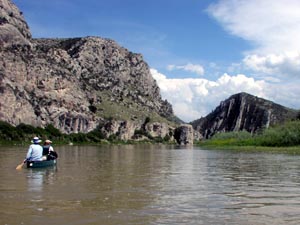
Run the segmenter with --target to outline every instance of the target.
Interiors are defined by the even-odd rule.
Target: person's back
[[[43,154],[43,156],[47,156],[49,153],[50,147],[52,146],[48,145],[45,145],[44,143],[43,150],[42,156]]]
[[[57,153],[56,153],[51,145],[52,143],[52,141],[48,140],[47,139],[44,143],[43,148],[43,159],[46,160],[44,159],[51,160],[56,159],[58,157]]]
[[[35,137],[32,142],[34,143],[30,145],[26,156],[26,160],[29,161],[40,161],[42,160],[43,148],[41,145],[39,145],[40,140],[36,137]]]

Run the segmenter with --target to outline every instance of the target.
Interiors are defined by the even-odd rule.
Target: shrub
[[[73,133],[68,135],[68,139],[72,142],[77,143],[83,143],[88,142],[87,135],[83,133]]]
[[[298,120],[296,121],[290,121],[282,125],[277,126],[264,130],[263,134],[257,137],[257,140],[261,146],[287,146],[300,145],[300,121]]]
[[[215,135],[211,139],[206,142],[207,144],[216,145],[225,145],[254,146],[259,146],[280,147],[300,145],[300,120],[295,121],[289,121],[284,124],[275,126],[264,130],[253,136],[249,133],[245,131],[239,132],[235,132],[219,133]]]
[[[53,137],[58,137],[62,136],[62,134],[59,129],[55,128],[52,124],[48,124],[45,128],[45,132]]]
[[[221,132],[216,134],[209,140],[205,141],[205,143],[210,145],[225,146],[236,145],[240,146],[247,145],[255,145],[253,135],[250,133],[246,131],[235,131],[233,132]]]
[[[22,136],[20,132],[13,126],[6,122],[0,121],[0,139],[6,141],[20,141]]]
[[[16,129],[17,129],[21,131],[21,132],[26,134],[35,135],[37,136],[38,131],[37,128],[36,128],[32,126],[27,124],[22,123],[18,125],[17,124]]]
[[[88,133],[87,134],[87,139],[88,137],[89,141],[94,142],[100,142],[102,138],[103,140],[105,137],[105,135],[100,131],[102,130],[97,129],[92,131]]]

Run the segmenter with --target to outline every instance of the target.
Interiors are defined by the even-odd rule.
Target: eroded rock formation
[[[192,125],[187,124],[183,124],[181,125],[175,129],[174,133],[174,137],[178,144],[181,145],[193,145],[194,137],[194,130],[192,126]]]
[[[112,118],[119,125],[111,125],[118,127],[118,132],[114,129],[105,131],[118,133],[121,139],[129,139],[137,128],[141,127],[146,117],[160,118],[167,121],[176,118],[173,113],[172,106],[160,97],[160,91],[155,81],[152,77],[148,66],[140,54],[133,53],[122,47],[112,40],[95,37],[74,38],[66,39],[33,39],[28,26],[22,14],[10,0],[0,0],[0,120],[8,122],[13,125],[24,123],[42,127],[51,124],[65,133],[88,132],[96,128],[99,124],[109,124]]]
[[[219,106],[211,113],[205,117],[202,118],[191,123],[196,131],[197,131],[205,138],[209,138],[218,132],[241,131],[247,131],[253,133],[264,128],[267,128],[271,125],[281,123],[289,119],[297,118],[298,111],[288,108],[264,99],[256,97],[246,93],[240,93],[232,96],[226,100],[221,102]]]

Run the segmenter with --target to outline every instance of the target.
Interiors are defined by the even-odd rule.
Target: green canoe
[[[56,165],[57,161],[56,159],[52,160],[38,161],[27,161],[27,168],[39,168],[52,166]]]

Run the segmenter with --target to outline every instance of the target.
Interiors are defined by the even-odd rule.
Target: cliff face
[[[23,123],[44,127],[48,124],[52,124],[63,132],[67,133],[86,132],[90,131],[97,127],[99,123],[104,124],[108,121],[114,120],[131,121],[133,129],[138,128],[144,121],[147,116],[159,121],[168,121],[175,117],[171,106],[168,102],[161,99],[159,89],[155,81],[152,77],[148,66],[140,54],[135,54],[120,46],[114,41],[97,37],[91,37],[64,39],[32,39],[28,26],[18,8],[8,0],[0,0],[0,120],[16,125]]]
[[[296,118],[298,113],[296,110],[292,110],[267,100],[250,95],[246,93],[240,93],[232,96],[226,100],[221,103],[214,111],[205,117],[198,120],[192,122],[192,126],[205,138],[209,138],[215,134],[219,132],[238,131],[242,131],[244,130],[253,133],[263,128],[266,128],[272,125],[284,122],[288,119]]]
[[[31,38],[31,34],[28,26],[24,19],[23,15],[22,14],[14,4],[9,1],[5,0],[0,0],[0,45],[1,47],[13,44],[30,44],[29,39]]]

